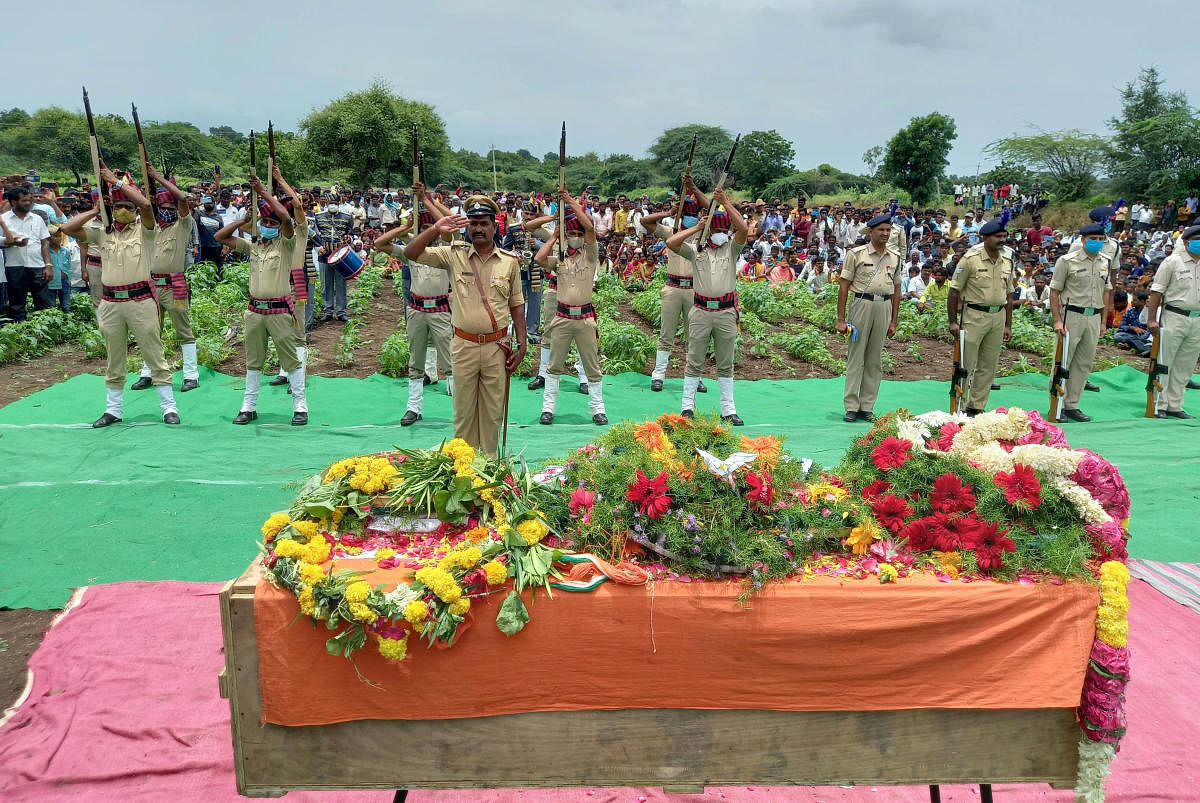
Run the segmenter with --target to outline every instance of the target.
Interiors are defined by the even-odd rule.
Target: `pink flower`
[[[581,511],[583,513],[582,524],[590,523],[592,509],[595,503],[596,497],[596,493],[585,490],[582,481],[579,487],[572,493],[569,502],[569,512],[572,517],[578,517]]]

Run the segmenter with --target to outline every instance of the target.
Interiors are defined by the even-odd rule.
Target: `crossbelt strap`
[[[472,253],[469,257],[469,262],[478,292],[479,292],[482,304],[489,317],[493,332],[498,329],[497,322],[489,302],[486,296],[480,275],[479,269],[476,265],[475,254]]]

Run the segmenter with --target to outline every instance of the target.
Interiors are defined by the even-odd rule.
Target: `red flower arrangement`
[[[975,549],[978,543],[981,522],[972,516],[955,516],[939,513],[933,515],[934,520],[935,542],[938,549],[945,552],[958,552]]]
[[[874,501],[871,505],[872,511],[879,523],[887,528],[894,534],[904,528],[905,519],[913,514],[913,510],[903,498],[891,494],[887,494]]]
[[[867,501],[871,501],[888,491],[892,484],[882,479],[877,479],[863,488],[861,492],[862,498]]]
[[[946,513],[965,512],[973,509],[976,503],[976,498],[969,484],[964,484],[956,474],[946,473],[938,477],[933,483],[930,494],[930,503],[935,511]]]
[[[760,475],[754,472],[748,472],[745,476],[746,482],[752,488],[746,493],[746,498],[754,508],[760,511],[770,510],[774,498],[771,475],[765,471]]]
[[[997,486],[1003,488],[1006,499],[1010,504],[1021,509],[1033,510],[1041,504],[1041,485],[1033,468],[1025,464],[1017,463],[1011,472],[998,472],[994,475],[993,480]]]
[[[652,519],[661,519],[670,507],[671,498],[668,492],[668,472],[664,470],[652,480],[646,477],[641,469],[637,469],[635,481],[629,484],[626,496],[627,500],[635,504],[640,511]]]
[[[913,445],[911,441],[893,436],[889,436],[881,441],[871,452],[871,460],[878,469],[885,472],[895,468],[902,467],[912,456],[911,450]]]
[[[1001,556],[1004,551],[1016,551],[1016,546],[1013,540],[1007,537],[1007,530],[998,531],[999,525],[994,523],[978,522],[976,533],[977,543],[975,548],[978,567],[982,570],[992,570],[1002,566]]]

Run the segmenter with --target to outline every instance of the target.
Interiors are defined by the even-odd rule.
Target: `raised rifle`
[[[1053,422],[1058,422],[1060,417],[1062,398],[1065,394],[1065,382],[1069,377],[1069,357],[1070,333],[1065,331],[1057,336],[1053,367],[1051,371],[1049,389],[1050,397],[1049,420]]]
[[[132,117],[135,127],[141,164],[144,188],[150,203],[155,206],[156,190],[155,185],[149,174],[149,168],[150,162],[145,144],[139,115],[135,104],[131,104],[132,110]]]
[[[1162,335],[1161,326],[1158,332],[1154,334],[1149,356],[1150,363],[1146,388],[1147,394],[1147,401],[1145,417],[1152,418],[1156,416],[1157,403],[1160,395],[1164,388],[1160,377],[1169,374],[1169,367],[1159,362],[1159,352]],[[1161,305],[1155,319],[1161,321]]]
[[[710,198],[710,203],[705,220],[705,224],[698,241],[701,245],[707,242],[711,225],[711,219],[716,210],[718,202],[715,195],[718,190],[722,190],[727,179],[730,168],[740,140],[740,133],[735,140],[723,169],[719,172],[717,180],[714,186],[714,197]]]
[[[421,180],[421,170],[422,156],[419,150],[419,132],[418,127],[415,122],[412,126],[411,142],[412,146],[413,187]],[[420,233],[419,215],[420,211],[420,203],[414,189],[412,200],[412,209],[413,237]]]
[[[98,195],[97,200],[101,222],[107,231],[110,227],[110,222],[107,210],[104,204],[106,189],[100,175],[100,154],[97,135],[87,90],[84,86],[82,91],[86,117],[89,130],[89,146],[95,183]]]
[[[250,201],[248,209],[248,218],[250,225],[251,238],[257,241],[257,196],[255,190],[251,186],[250,197]],[[251,175],[257,175],[256,170],[256,154],[255,133],[251,129],[249,140],[249,151],[250,171]]]
[[[273,132],[273,123],[269,119],[267,136],[268,140],[269,162],[269,188],[272,195],[278,197],[278,189],[275,177],[276,153]]]
[[[557,248],[559,264],[562,264],[565,260],[563,243],[565,238],[565,206],[560,196],[557,202]],[[564,121],[562,125],[559,150],[559,187],[560,193],[566,189],[565,174],[566,128]]]
[[[954,343],[953,354],[953,370],[950,391],[950,411],[953,415],[963,409],[966,396],[966,381],[968,374],[963,362],[963,353],[965,349],[965,329],[960,326],[958,336]]]
[[[686,182],[681,186],[680,199],[676,212],[674,223],[672,230],[674,234],[680,231],[684,205],[686,198]],[[692,165],[697,142],[698,135],[694,134],[690,149],[685,171],[685,175],[690,175]]]

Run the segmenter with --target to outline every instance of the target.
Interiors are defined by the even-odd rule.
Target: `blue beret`
[[[1181,235],[1181,239],[1186,240],[1200,236],[1200,225],[1196,225],[1185,228]]]
[[[890,224],[892,221],[892,215],[889,213],[885,213],[876,216],[870,219],[867,224],[868,228],[872,228],[886,223]]]
[[[1004,225],[1000,219],[994,219],[985,223],[979,228],[978,233],[981,236],[985,236],[995,234],[1006,230]]]
[[[1092,209],[1089,213],[1089,217],[1093,222],[1103,223],[1109,219],[1116,213],[1112,206],[1101,206]]]
[[[1083,236],[1094,235],[1101,235],[1105,234],[1105,227],[1103,223],[1097,222],[1082,225],[1078,233]]]

